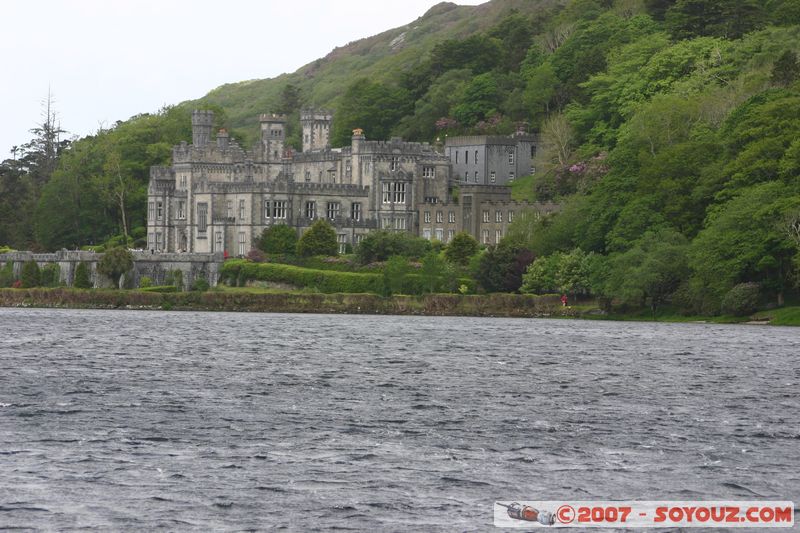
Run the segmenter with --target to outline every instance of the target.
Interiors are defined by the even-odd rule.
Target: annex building
[[[531,162],[535,149],[535,137],[521,132],[507,137],[449,137],[442,153],[427,143],[404,142],[400,137],[384,141],[368,140],[361,129],[354,130],[350,146],[330,148],[331,112],[305,109],[301,114],[303,149],[299,154],[285,146],[286,116],[269,114],[260,115],[260,140],[250,151],[242,148],[222,129],[212,138],[213,112],[195,110],[192,115],[192,142],[173,147],[172,166],[151,168],[148,196],[148,249],[155,252],[226,253],[231,256],[247,255],[265,228],[275,224],[286,224],[302,233],[318,219],[325,218],[335,228],[341,251],[358,244],[366,233],[378,229],[406,232],[447,243],[458,231],[466,230],[484,244],[495,244],[502,238],[515,215],[526,209],[545,214],[558,208],[554,205],[511,201],[509,182],[532,171]]]

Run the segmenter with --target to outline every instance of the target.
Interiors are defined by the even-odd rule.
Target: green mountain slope
[[[514,11],[524,15],[534,16],[558,5],[558,0],[493,0],[477,6],[461,6],[448,2],[442,2],[411,23],[374,36],[358,40],[336,48],[326,56],[302,67],[295,72],[268,79],[246,81],[222,85],[196,101],[183,102],[182,106],[216,105],[225,110],[230,127],[255,132],[258,114],[275,110],[279,103],[281,90],[289,83],[301,90],[301,100],[304,105],[335,109],[344,91],[354,79],[365,77],[376,82],[391,82],[396,80],[398,73],[409,70],[420,64],[430,53],[436,44],[448,39],[461,39],[487,30]]]

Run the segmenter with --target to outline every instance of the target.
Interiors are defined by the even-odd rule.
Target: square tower
[[[262,149],[263,149],[266,161],[280,161],[284,154],[284,148],[287,120],[285,115],[267,114],[261,114],[260,118]]]
[[[193,145],[198,148],[207,145],[211,140],[211,135],[214,119],[214,115],[213,111],[203,110],[194,110],[192,113],[192,123]]]
[[[303,152],[320,151],[330,147],[330,131],[332,120],[332,114],[330,111],[322,110],[305,109],[301,111],[300,123],[301,121],[303,140]]]

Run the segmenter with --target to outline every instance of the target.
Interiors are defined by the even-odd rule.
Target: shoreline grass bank
[[[30,289],[0,289],[0,307],[22,307],[108,309],[172,310],[251,312],[419,315],[442,316],[533,317],[574,316],[571,310],[562,308],[558,297],[508,294],[477,295],[433,294],[414,296],[400,295],[385,297],[373,294],[280,292],[233,292],[223,291],[164,293],[139,291],[99,290],[85,290],[65,288],[34,288]]]
[[[564,308],[557,295],[488,294],[484,295],[432,294],[413,296],[398,295],[386,297],[370,293],[313,293],[270,289],[232,288],[202,292],[153,292],[138,290],[115,290],[101,289],[85,290],[69,288],[32,288],[28,289],[0,289],[0,307],[12,307],[96,309],[169,310],[191,311],[361,314],[503,317],[515,318],[578,318],[598,320],[656,322],[698,322],[724,324],[757,324],[783,326],[800,326],[800,306],[791,306],[758,312],[748,317],[718,316],[685,316],[672,312],[659,313],[654,319],[646,310],[624,313],[602,314],[596,306],[587,304]]]

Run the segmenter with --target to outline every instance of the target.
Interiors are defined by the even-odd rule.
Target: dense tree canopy
[[[121,276],[131,270],[133,266],[133,258],[131,252],[125,248],[121,247],[115,247],[104,253],[97,265],[98,272],[106,276],[116,285],[120,280]]]
[[[419,259],[431,250],[432,246],[430,241],[403,233],[384,230],[372,232],[365,236],[355,250],[356,256],[361,264],[366,264],[377,261],[385,261],[393,256],[400,256],[410,259]]]
[[[477,253],[479,246],[478,242],[473,236],[463,231],[456,234],[448,244],[444,251],[446,259],[452,263],[458,265],[467,265],[471,257]]]
[[[276,224],[264,230],[259,240],[258,247],[264,252],[272,254],[293,254],[296,252],[297,238],[296,230],[285,224]]]
[[[305,231],[299,240],[297,241],[296,250],[297,255],[304,257],[319,255],[334,256],[338,254],[338,245],[335,231],[331,225],[325,220],[317,220],[309,229]]]
[[[534,259],[533,253],[522,244],[509,239],[501,241],[498,245],[489,248],[480,258],[475,278],[484,290],[488,292],[515,292],[519,290],[523,281],[522,276]]]
[[[353,82],[346,90],[339,105],[333,126],[331,143],[335,146],[349,145],[351,141],[352,130],[359,128],[364,130],[369,139],[385,139],[390,136],[393,128],[398,124],[402,117],[412,111],[414,103],[408,91],[400,87],[394,87],[362,78]]]

